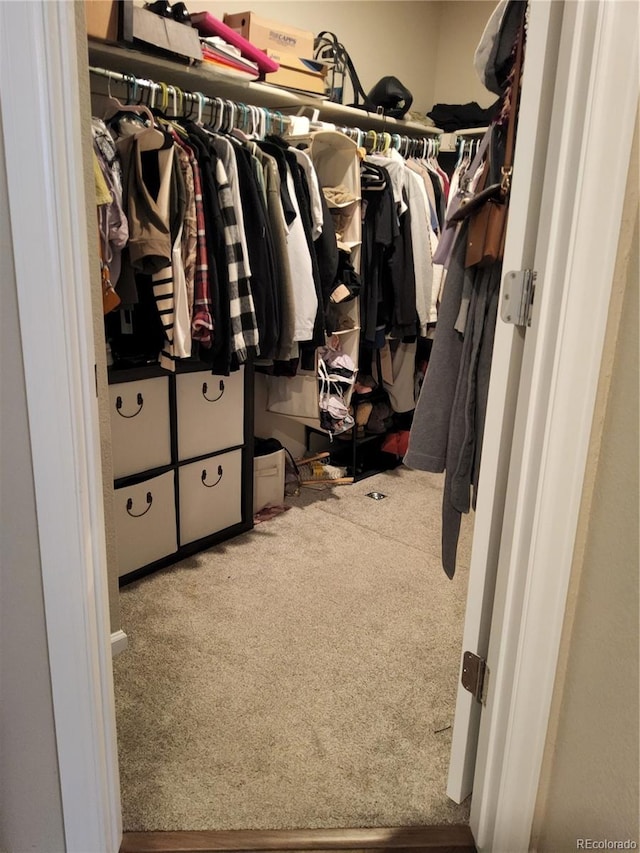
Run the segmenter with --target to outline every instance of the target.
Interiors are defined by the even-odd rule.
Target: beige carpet
[[[123,589],[121,599],[123,625],[130,647],[114,661],[124,823],[125,830],[267,829],[390,826],[467,822],[469,805],[456,806],[445,795],[468,570],[462,566],[451,583],[439,565],[441,477],[400,469],[358,483],[321,492],[305,489],[301,497],[289,499],[293,509],[242,536]],[[470,527],[465,519],[460,562],[468,567]],[[373,489],[389,495],[379,502],[365,496]]]

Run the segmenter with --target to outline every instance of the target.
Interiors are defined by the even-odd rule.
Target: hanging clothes
[[[251,273],[251,288],[258,332],[260,359],[274,359],[280,332],[280,314],[279,283],[277,275],[276,254],[272,233],[269,223],[266,196],[261,185],[256,178],[258,168],[262,174],[262,168],[259,163],[253,164],[254,158],[248,149],[237,143],[234,148],[238,172],[241,204],[244,211],[251,211],[251,216],[245,216],[244,220]]]
[[[100,205],[99,216],[99,229],[101,245],[101,256],[109,271],[110,282],[113,287],[117,286],[121,270],[121,256],[129,238],[128,222],[123,205],[123,183],[121,162],[114,142],[102,119],[92,118],[92,133],[94,148],[94,153],[109,195],[109,201]]]
[[[274,375],[289,377],[315,370],[316,350],[325,344],[326,333],[355,331],[360,319],[349,302],[361,295],[363,336],[379,345],[387,334],[400,341],[426,333],[433,320],[433,247],[438,199],[435,183],[441,180],[423,157],[412,170],[396,150],[362,163],[355,141],[339,131],[316,132],[306,152],[275,135],[259,141],[219,131],[188,118],[167,118],[156,113],[154,128],[129,112],[107,129],[96,124],[96,136],[116,137],[115,158],[122,167],[122,203],[131,224],[117,289],[130,294],[129,313],[109,317],[108,330],[115,358],[142,365],[155,361],[173,371],[178,360],[195,357],[210,364],[212,371],[225,375],[251,358]],[[367,203],[361,207],[360,168],[368,169]]]
[[[442,565],[449,578],[454,577],[461,515],[476,506],[482,444],[485,426],[490,372],[496,325],[502,263],[499,252],[491,265],[483,266],[468,260],[468,239],[473,217],[448,225],[437,251],[438,260],[447,268],[438,320],[429,363],[416,409],[404,462],[409,467],[432,472],[445,472],[442,518]],[[507,180],[506,192],[510,181],[525,34],[524,18],[526,4],[521,4],[521,23],[511,55],[511,72],[503,98],[504,108],[500,123],[489,129],[475,157],[458,179],[458,190],[455,198],[450,198],[448,216],[453,215],[478,182],[480,173],[487,178],[487,186]],[[483,160],[489,154],[485,171]],[[507,204],[508,194],[502,203]]]

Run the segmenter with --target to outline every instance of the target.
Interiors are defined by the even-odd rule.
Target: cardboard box
[[[232,14],[225,14],[224,21],[227,25],[238,32],[256,46],[266,51],[270,49],[277,51],[285,51],[299,57],[313,57],[314,36],[312,32],[298,29],[278,22],[273,22],[260,17],[251,11],[242,13]]]
[[[87,34],[90,38],[116,42],[119,37],[119,20],[118,15],[119,3],[114,0],[85,0],[85,14]]]
[[[264,79],[266,83],[292,89],[323,95],[325,92],[325,79],[321,74],[311,73],[294,69],[281,65],[279,69],[275,72],[267,74]]]
[[[174,53],[192,60],[202,60],[202,51],[197,30],[171,19],[160,16],[142,7],[133,5],[129,33],[127,27],[123,27],[123,39],[127,41],[140,41],[158,48]]]
[[[320,74],[324,78],[327,74],[327,66],[322,62],[308,58],[302,58],[295,54],[287,52],[268,49],[266,51],[267,56],[272,59],[280,65],[288,68],[306,73]]]
[[[266,54],[281,66],[277,71],[265,75],[265,82],[270,84],[321,95],[325,94],[326,88],[325,79],[327,71],[326,66],[313,60],[308,60],[286,52],[267,49]]]

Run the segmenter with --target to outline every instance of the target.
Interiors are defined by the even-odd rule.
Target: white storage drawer
[[[177,551],[174,472],[171,471],[129,487],[122,487],[115,490],[115,523],[119,577]]]
[[[178,415],[177,430],[179,459],[183,460],[215,452],[229,447],[242,445],[244,437],[244,368],[226,377],[219,377],[206,372],[180,374],[176,376],[177,411]]]
[[[110,398],[111,426],[114,478],[124,477],[150,469],[170,464],[171,460],[168,384],[168,377],[158,377],[150,379],[109,385]]]
[[[180,520],[180,544],[184,545],[217,532],[241,522],[242,518],[241,496],[242,492],[242,450],[237,450],[179,467]]]

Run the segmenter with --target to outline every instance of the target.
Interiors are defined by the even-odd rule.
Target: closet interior
[[[191,212],[182,200],[182,220],[166,238],[165,261],[155,255],[154,237],[130,229],[123,241],[118,210],[123,201],[101,206],[102,270],[121,302],[104,315],[108,351],[118,573],[127,582],[253,526],[254,417],[256,373],[267,394],[258,418],[276,414],[304,428],[305,452],[329,451],[332,463],[344,463],[345,478],[355,480],[399,465],[415,405],[417,352],[427,361],[442,272],[431,259],[444,223],[446,174],[438,163],[440,130],[377,116],[381,131],[332,124],[180,89],[177,85],[90,65],[90,76],[103,83],[93,101],[106,104],[115,146],[102,119],[93,117],[95,150],[110,171],[109,182],[153,205],[144,169],[157,181],[162,152],[173,152],[173,175],[187,174],[187,155],[200,173],[190,198]],[[222,159],[216,160],[217,173],[203,170],[208,135],[233,171],[221,191],[229,194],[228,208],[220,207],[213,191],[200,216],[220,215],[221,234],[184,233],[197,224],[196,199],[206,201],[205,176],[226,175]],[[152,109],[170,147],[156,149],[163,139],[137,141],[146,114]],[[169,237],[185,257],[188,239],[195,254],[187,269],[153,268],[169,259]],[[403,202],[400,173],[407,162],[413,164],[411,199]],[[258,163],[274,172],[265,193],[250,170]],[[133,60],[122,51],[93,48],[91,53],[112,62]],[[238,276],[229,276],[228,252],[240,254]],[[233,148],[244,157],[242,172],[228,159]],[[395,204],[407,211],[400,226],[395,221]],[[433,199],[431,208],[424,185],[427,180]],[[458,167],[466,162],[460,146]]]
[[[114,505],[113,555],[129,648],[114,661],[126,830],[466,823],[469,809],[446,800],[445,785],[460,649],[471,532],[470,519],[463,520],[454,593],[440,568],[441,475],[408,470],[402,465],[434,341],[450,259],[441,244],[452,241],[446,214],[463,181],[479,180],[487,144],[484,127],[446,133],[419,117],[396,119],[261,83],[249,83],[163,56],[90,39],[88,53],[109,390],[109,420],[114,479],[105,485]],[[261,688],[274,708],[299,688],[306,704],[286,725],[300,728],[286,738],[252,702]],[[316,760],[336,778],[336,790],[361,793],[337,809],[326,780],[309,771],[308,791],[301,793],[304,764]],[[217,744],[195,749],[199,729],[185,721],[199,701],[214,709],[205,725],[216,730]],[[220,695],[196,699],[177,682],[197,663],[193,678],[222,684]],[[395,769],[383,769],[394,753],[406,765],[414,751],[423,755],[409,779],[408,805]],[[237,764],[248,759],[212,753],[244,738],[252,749],[248,782]],[[384,697],[366,696],[383,727],[351,710],[368,691],[369,678]],[[197,805],[205,758],[216,768],[218,786]],[[422,723],[408,706],[422,692],[430,704]],[[313,641],[297,636],[301,630],[325,634],[326,661]],[[494,4],[483,5],[471,37],[477,39]],[[350,767],[348,740],[365,739]],[[172,765],[181,749],[191,763],[189,772]],[[299,814],[284,802],[298,796],[307,804]],[[299,687],[300,671],[315,672],[311,686]],[[276,657],[292,679],[268,668]],[[368,668],[359,673],[356,658],[372,655]],[[176,795],[170,773],[180,779],[185,790]],[[274,801],[263,811],[250,796]],[[251,720],[269,730],[256,739]],[[275,776],[256,777],[272,761]],[[301,655],[283,641],[288,629]],[[241,624],[224,629],[233,611]],[[278,747],[292,760],[279,766]],[[190,800],[184,812],[170,798]],[[339,710],[332,729],[332,696]],[[260,567],[273,571],[271,586]],[[441,15],[453,4],[437,3]],[[345,686],[353,662],[353,685]]]

